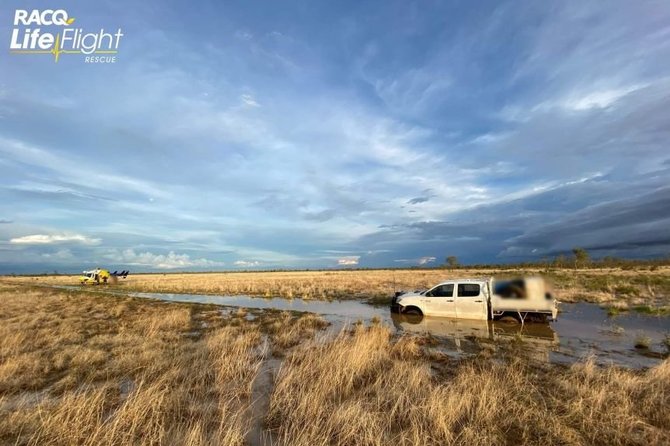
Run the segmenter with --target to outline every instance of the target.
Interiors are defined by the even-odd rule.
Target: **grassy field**
[[[272,443],[289,445],[474,444],[668,444],[670,436],[670,359],[649,370],[636,371],[597,366],[589,360],[567,367],[535,361],[513,342],[465,359],[453,359],[431,347],[430,339],[412,336],[393,337],[388,327],[355,325],[333,335],[323,335],[327,323],[316,316],[257,310],[252,317],[244,310],[225,310],[212,306],[159,302],[124,297],[13,285],[0,285],[0,445],[81,444],[85,445],[178,444],[257,444],[259,426],[272,434]],[[274,363],[268,385],[259,387],[260,374]]]
[[[0,286],[0,444],[243,444],[250,425],[249,411],[251,386],[261,364],[271,352],[271,344],[279,350],[294,345],[313,334],[325,322],[311,315],[299,317],[286,313],[267,313],[253,322],[247,322],[244,309],[224,316],[220,308],[201,305],[194,306],[49,290]]]
[[[565,302],[583,301],[609,304],[621,309],[643,305],[670,306],[670,267],[638,269],[572,269],[528,270],[454,269],[318,271],[274,272],[254,272],[147,274],[131,275],[126,279],[122,279],[115,287],[126,290],[153,292],[237,295],[242,294],[266,297],[279,297],[327,300],[335,299],[362,298],[373,302],[386,303],[395,290],[424,289],[448,278],[465,277],[513,277],[525,274],[543,274],[549,281],[558,299]],[[10,277],[4,276],[0,280],[5,283],[74,285],[78,284],[77,276],[54,276]]]

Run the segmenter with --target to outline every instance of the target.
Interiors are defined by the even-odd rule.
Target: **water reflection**
[[[402,315],[393,313],[391,317],[393,324],[398,331],[402,332],[433,336],[439,338],[443,342],[453,344],[458,352],[465,352],[474,349],[474,341],[486,340],[496,342],[507,340],[522,340],[524,344],[551,349],[559,345],[559,337],[549,324],[518,324],[500,323],[489,321],[445,318],[411,315]]]
[[[497,345],[506,342],[518,342],[519,347],[523,347],[528,357],[543,362],[551,361],[550,353],[558,348],[560,343],[556,333],[549,324],[513,324],[488,321],[409,315],[392,313],[391,318],[397,331],[401,333],[411,333],[438,338],[438,350],[450,356],[459,356],[463,354],[477,353],[485,347],[495,350]]]

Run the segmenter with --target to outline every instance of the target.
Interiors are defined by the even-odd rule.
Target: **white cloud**
[[[423,257],[418,260],[418,264],[421,265],[425,265],[425,264],[434,262],[436,259],[436,257],[432,257],[431,255],[430,257],[426,256],[428,257]]]
[[[80,158],[74,159],[59,155],[53,149],[35,146],[18,140],[0,137],[0,151],[12,160],[38,168],[47,169],[55,173],[57,177],[64,178],[70,183],[89,188],[94,185],[96,189],[118,191],[125,191],[157,197],[167,197],[168,195],[163,188],[147,181],[107,171],[108,166],[97,163],[87,162]]]
[[[252,107],[260,107],[260,105],[255,99],[252,95],[245,94],[240,97],[240,98],[244,104],[245,104]]]
[[[10,244],[39,245],[65,243],[79,243],[89,245],[94,245],[99,244],[101,240],[97,238],[90,238],[90,237],[78,234],[34,234],[10,239]]]
[[[240,267],[252,267],[259,266],[261,262],[257,261],[251,261],[239,260],[234,262],[234,265]]]
[[[246,41],[253,39],[253,34],[245,30],[237,30],[235,33],[235,37],[238,39]]]
[[[345,266],[347,266],[358,265],[360,257],[361,256],[349,256],[342,258],[338,259],[338,265]]]
[[[436,257],[430,256],[425,256],[427,257],[422,257],[418,259],[395,259],[394,262],[401,263],[424,265],[434,262],[436,259]]]
[[[367,79],[373,84],[378,95],[391,109],[398,110],[416,112],[429,108],[446,95],[453,83],[444,68],[436,66],[427,66],[419,69],[413,68],[398,74],[392,74],[382,79]],[[363,78],[370,78],[364,72]]]
[[[633,85],[627,87],[601,90],[593,91],[585,94],[577,95],[569,98],[563,103],[563,107],[577,111],[586,110],[594,108],[605,108],[611,105],[621,98],[630,93],[645,87],[647,85]]]
[[[187,254],[178,254],[171,250],[167,255],[144,252],[137,253],[132,249],[127,249],[121,252],[114,251],[106,256],[109,260],[121,263],[131,265],[152,267],[160,269],[170,269],[196,267],[204,267],[223,266],[224,262],[218,262],[202,258],[198,259],[193,259]]]

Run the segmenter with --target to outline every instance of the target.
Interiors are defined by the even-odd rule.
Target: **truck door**
[[[455,302],[456,315],[458,318],[484,320],[488,319],[486,292],[481,283],[458,283],[456,297],[454,298]]]
[[[435,287],[426,293],[427,298],[427,306],[430,314],[432,315],[455,318],[457,316],[455,308],[454,295],[454,283],[449,284],[442,284]]]

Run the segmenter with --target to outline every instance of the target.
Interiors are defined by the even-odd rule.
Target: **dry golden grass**
[[[543,273],[549,278],[559,299],[563,301],[626,302],[633,305],[651,302],[670,302],[670,268],[664,267],[655,270],[587,269],[554,269],[550,271],[532,270],[446,269],[322,271],[253,272],[149,274],[131,275],[117,285],[117,289],[151,292],[214,294],[223,295],[237,295],[244,294],[253,296],[316,299],[322,300],[360,297],[381,302],[390,298],[394,290],[424,289],[446,279],[461,277],[505,277]],[[75,285],[79,282],[76,276],[6,277],[0,279],[4,283]]]
[[[344,332],[332,342],[311,344],[292,353],[281,368],[271,402],[268,420],[275,432],[278,444],[297,445],[355,444],[360,445],[378,445],[395,444],[419,445],[562,444],[639,445],[666,444],[670,439],[670,366],[669,360],[644,373],[598,367],[591,361],[564,370],[534,366],[529,362],[518,359],[502,362],[477,359],[457,362],[449,361],[437,365],[421,355],[421,350],[415,339],[405,338],[395,341],[386,328],[375,326],[368,328],[358,326],[352,336]]]
[[[670,359],[645,372],[597,366],[591,361],[567,368],[537,363],[519,353],[512,342],[492,358],[490,353],[463,360],[450,359],[428,346],[425,339],[407,336],[396,338],[382,324],[357,325],[332,337],[315,336],[327,323],[318,316],[259,310],[224,311],[214,306],[170,303],[80,292],[0,285],[0,444],[25,445],[59,444],[108,445],[160,444],[174,445],[247,444],[250,430],[259,428],[259,417],[264,418],[276,443],[296,445],[399,444],[667,444],[670,440]],[[255,403],[260,390],[255,385],[261,369],[279,358],[284,360],[271,386],[260,391],[271,395],[268,409]]]
[[[115,444],[243,444],[252,422],[248,416],[252,383],[268,349],[262,335],[260,323],[249,323],[235,315],[223,317],[220,310],[205,306],[189,306],[73,292],[0,286],[0,444]],[[281,320],[290,326],[313,325],[312,317],[305,324],[290,315]]]

